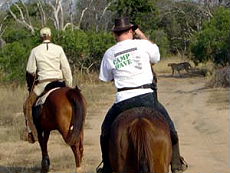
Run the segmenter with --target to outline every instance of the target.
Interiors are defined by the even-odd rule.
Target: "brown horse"
[[[80,91],[77,87],[75,88],[64,87],[56,90],[50,93],[38,114],[40,116],[34,116],[34,122],[35,122],[38,134],[38,139],[41,149],[42,153],[41,172],[45,173],[49,171],[50,162],[47,149],[47,144],[51,129],[52,130],[58,130],[61,134],[66,143],[70,145],[75,157],[76,167],[80,167],[80,164],[82,160],[83,150],[83,127],[85,119],[86,111],[86,103],[84,98]]]
[[[111,166],[113,171],[119,173],[168,173],[171,160],[172,152],[172,147],[170,135],[169,128],[167,124],[162,118],[160,113],[150,108],[138,107],[140,108],[133,108],[122,113],[119,116],[114,122],[112,126],[110,140],[110,148],[109,153]]]

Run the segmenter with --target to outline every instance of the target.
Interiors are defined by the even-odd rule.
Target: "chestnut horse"
[[[47,149],[47,144],[51,130],[58,130],[61,134],[66,143],[70,145],[75,157],[76,167],[80,167],[80,164],[82,160],[83,150],[83,127],[85,119],[86,111],[85,100],[83,96],[77,86],[75,88],[63,87],[56,90],[52,91],[48,97],[38,113],[37,112],[35,107],[34,121],[37,129],[38,135],[38,139],[42,153],[41,172],[44,173],[48,172],[50,163],[49,157]]]
[[[150,108],[142,107],[133,108],[123,112],[118,117],[114,122],[112,126],[110,140],[109,153],[111,166],[113,171],[117,173],[168,173],[172,155],[172,147],[170,135],[169,128],[166,122],[162,119],[162,115],[158,112]]]

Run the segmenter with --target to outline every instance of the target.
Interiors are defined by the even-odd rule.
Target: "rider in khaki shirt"
[[[37,139],[37,132],[35,127],[33,123],[32,112],[32,107],[36,100],[38,96],[40,96],[44,90],[47,84],[54,81],[65,81],[66,86],[72,87],[72,76],[70,66],[66,56],[62,47],[51,42],[51,29],[46,27],[41,29],[40,34],[42,40],[42,44],[38,45],[37,47],[33,48],[29,57],[26,70],[27,74],[27,85],[28,83],[30,93],[24,105],[24,113],[26,121],[26,124],[28,132],[28,142],[34,143]],[[29,85],[31,78],[33,83],[30,87]]]

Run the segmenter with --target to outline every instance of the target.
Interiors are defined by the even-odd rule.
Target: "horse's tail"
[[[144,118],[138,118],[133,121],[131,126],[130,126],[128,131],[130,138],[129,138],[132,145],[133,145],[134,153],[136,153],[136,159],[139,173],[149,173],[151,169],[154,165],[152,160],[153,156],[151,141],[153,140],[149,139],[152,137],[151,131],[152,133],[151,125],[148,119]]]
[[[66,139],[66,143],[70,145],[70,146],[75,144],[79,138],[80,135],[83,129],[83,127],[85,119],[86,112],[85,107],[85,101],[83,96],[81,93],[80,89],[76,86],[75,89],[70,89],[66,94],[68,99],[72,105],[73,110],[71,122],[69,127],[69,131]]]

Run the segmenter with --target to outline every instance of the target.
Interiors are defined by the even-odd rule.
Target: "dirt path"
[[[229,96],[229,91],[226,89],[206,89],[205,87],[204,78],[180,78],[160,77],[158,86],[159,90],[158,93],[160,102],[166,107],[171,117],[174,121],[180,138],[181,153],[186,159],[189,164],[189,169],[185,172],[190,173],[230,173],[229,152],[229,129],[228,125],[229,117],[229,103],[225,101]],[[94,118],[90,119],[89,123],[92,129],[86,129],[86,141],[90,142],[93,146],[86,147],[85,156],[86,172],[93,172],[96,166],[95,163],[100,163],[99,132],[98,128],[109,105],[104,105],[102,109],[102,115],[94,116]]]
[[[184,79],[174,79],[170,78],[168,79],[162,79],[160,83],[159,95],[162,102],[168,110],[177,127],[180,139],[182,155],[185,157],[190,166],[187,173],[230,173],[229,156],[229,129],[228,125],[229,117],[229,103],[222,101],[230,96],[228,90],[216,89],[204,89],[204,79],[200,78]]]
[[[229,89],[206,89],[204,78],[194,77],[196,78],[174,78],[167,76],[159,76],[158,93],[160,102],[166,107],[176,126],[180,139],[181,153],[189,164],[189,168],[186,173],[230,173],[229,148]],[[113,102],[114,98],[114,93],[110,85],[105,85],[111,89],[106,89],[100,98],[95,98],[94,105],[90,103],[85,127],[84,156],[82,167],[84,173],[94,173],[97,166],[100,162],[101,156],[99,144],[100,126],[107,111]],[[33,145],[28,144],[22,141],[7,143],[0,144],[1,151],[5,151],[0,156],[0,173],[24,173],[39,172],[40,162],[40,151],[37,144]],[[52,167],[50,173],[73,173],[74,165],[73,156],[68,146],[65,145],[58,133],[53,133],[50,139],[49,150]],[[23,153],[27,153],[27,157],[23,156]],[[23,157],[25,160],[20,161]]]

